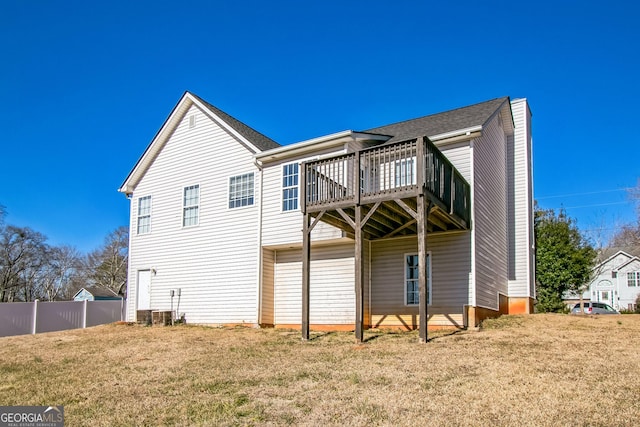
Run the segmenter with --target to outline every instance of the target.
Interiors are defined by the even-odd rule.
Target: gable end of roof
[[[218,124],[226,128],[231,135],[248,149],[253,152],[262,151],[279,147],[278,143],[269,138],[195,95],[187,91],[182,96],[141,156],[120,187],[118,191],[127,194],[131,193],[163,147],[188,109],[193,105],[204,108],[212,120],[223,122]]]

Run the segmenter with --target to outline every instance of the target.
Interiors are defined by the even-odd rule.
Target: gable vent
[[[189,118],[189,128],[195,128],[196,124],[196,117],[195,115],[191,115]]]

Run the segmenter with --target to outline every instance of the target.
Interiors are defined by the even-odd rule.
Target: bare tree
[[[47,265],[43,272],[41,283],[41,298],[50,301],[54,301],[62,296],[68,299],[73,291],[73,287],[77,276],[80,256],[77,250],[70,246],[51,247],[48,252]]]
[[[117,228],[107,236],[102,246],[83,257],[75,248],[68,246],[51,246],[46,243],[46,236],[27,227],[19,227],[11,225],[4,225],[5,208],[0,204],[0,302],[44,300],[51,301],[62,298],[69,299],[78,288],[88,285],[94,285],[111,289],[117,293],[124,294],[126,284],[128,256],[128,229],[124,227]]]
[[[126,287],[128,260],[128,247],[129,233],[127,227],[122,226],[110,233],[106,238],[102,246],[88,254],[85,261],[87,270],[89,275],[88,280],[95,285],[110,289],[120,295],[125,293]]]
[[[633,247],[640,248],[640,179],[637,186],[629,190],[629,198],[636,203],[637,218],[635,223],[624,224],[614,235],[611,240],[610,246],[617,247]]]
[[[85,256],[81,256],[75,248],[68,246],[51,246],[46,243],[47,237],[31,228],[5,225],[6,208],[0,204],[0,302],[31,301],[38,299],[49,301],[60,299],[70,299],[74,292],[83,286],[92,285],[110,289],[120,295],[124,295],[126,287],[128,260],[128,245],[129,235],[127,227],[119,227],[107,235],[102,246]]]
[[[30,300],[34,297],[30,287],[38,273],[37,269],[42,263],[42,259],[46,249],[45,236],[27,227],[23,228],[9,225],[0,229],[0,302],[11,301],[17,299]]]
[[[629,197],[636,202],[636,210],[638,219],[640,222],[640,179],[639,177],[636,187],[629,189]]]
[[[616,247],[623,247],[636,246],[640,247],[640,224],[628,224],[622,226],[619,231],[616,232],[611,241],[611,246]]]

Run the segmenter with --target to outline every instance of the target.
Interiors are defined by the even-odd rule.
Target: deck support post
[[[419,289],[419,343],[426,343],[428,340],[427,325],[428,309],[428,291],[427,250],[427,222],[428,212],[430,207],[426,197],[422,194],[417,197],[417,225],[418,243]]]
[[[361,219],[362,209],[360,205],[356,205],[355,210],[355,252],[354,256],[355,268],[355,295],[356,303],[355,336],[357,342],[363,342],[364,316],[364,279],[363,248],[363,236]]]
[[[303,235],[302,244],[302,310],[301,328],[302,338],[305,341],[309,340],[309,310],[310,306],[309,302],[310,296],[310,234],[318,219],[322,216],[323,212],[321,212],[316,221],[310,226],[311,217],[307,211],[307,165],[303,164],[301,168],[300,181],[302,183],[301,187],[300,202],[301,208],[303,215],[303,227],[302,231]]]
[[[429,272],[427,245],[427,234],[429,229],[436,231],[469,230],[470,186],[436,146],[425,137],[378,146],[303,163],[300,173],[300,198],[303,217],[302,268],[302,339],[308,341],[310,324],[310,286],[311,230],[321,221],[342,230],[350,237],[353,228],[355,243],[354,255],[355,317],[355,340],[362,342],[365,325],[365,271],[369,267],[364,258],[365,239],[373,240],[417,233],[418,245],[419,339],[424,343],[428,341],[427,326],[428,322]],[[465,204],[463,212],[455,200]],[[441,180],[451,174],[450,181]]]
[[[303,224],[302,271],[302,315],[301,324],[302,340],[309,340],[309,311],[310,305],[309,301],[310,297],[310,235],[311,231],[309,225],[310,216],[306,211],[303,215]]]

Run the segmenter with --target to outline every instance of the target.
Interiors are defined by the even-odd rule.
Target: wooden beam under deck
[[[302,336],[304,340],[309,340],[310,246],[310,232],[320,220],[335,227],[355,239],[355,300],[356,305],[355,334],[357,341],[363,342],[364,316],[364,272],[363,247],[365,240],[374,240],[407,235],[417,235],[418,240],[419,290],[419,342],[427,343],[427,296],[427,234],[431,232],[470,229],[470,188],[459,173],[426,137],[421,140],[413,140],[375,147],[303,164],[301,174],[301,206],[303,214]]]

